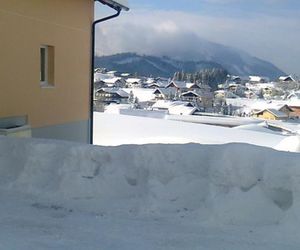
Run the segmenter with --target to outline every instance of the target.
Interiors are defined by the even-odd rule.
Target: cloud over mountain
[[[236,48],[244,55],[246,54],[240,50],[247,51],[252,55],[274,63],[288,73],[300,73],[300,47],[298,46],[300,39],[300,30],[297,18],[289,17],[291,18],[274,17],[259,15],[245,18],[237,17],[214,17],[207,15],[199,15],[177,11],[156,11],[141,10],[131,13],[127,13],[117,19],[99,26],[97,37],[97,51],[98,55],[107,55],[126,52],[135,52],[140,54],[144,54],[158,56],[168,56],[176,59],[185,60],[214,60],[217,53],[215,44],[224,44],[223,48],[227,48],[227,52]],[[230,60],[230,55],[227,53],[223,60]]]

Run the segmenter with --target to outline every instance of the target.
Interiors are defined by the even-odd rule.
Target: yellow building
[[[289,117],[289,115],[281,111],[274,109],[266,109],[261,111],[260,111],[254,114],[253,117],[254,117],[267,120],[287,120]]]
[[[16,128],[24,124],[30,125],[33,137],[60,139],[84,142],[89,142],[90,112],[91,47],[92,28],[94,20],[94,0],[0,0],[0,29],[1,33],[0,44],[0,129]],[[104,0],[101,2],[113,4],[117,1]]]

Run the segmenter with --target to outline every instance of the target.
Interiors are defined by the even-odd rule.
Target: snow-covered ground
[[[293,250],[299,249],[300,241],[298,229],[300,221],[300,154],[277,151],[271,148],[289,151],[300,151],[300,137],[266,133],[264,128],[254,131],[238,128],[234,129],[172,120],[102,113],[95,113],[95,142],[101,146],[93,146],[57,141],[0,137],[0,239],[0,250],[29,249],[116,250],[195,249],[230,250],[251,249]],[[201,144],[185,144],[193,142]]]
[[[212,144],[221,144],[238,142],[245,143],[296,152],[300,152],[300,144],[296,138],[293,139],[295,143],[281,143],[288,137],[278,134],[272,134],[263,132],[240,129],[236,129],[192,123],[162,119],[156,119],[147,117],[131,116],[115,114],[101,113],[94,113],[94,141],[95,145],[113,146],[125,144],[136,144],[159,143],[171,144],[174,143],[180,144],[189,143]],[[280,144],[280,148],[276,147]]]
[[[210,145],[189,144],[183,145],[126,145],[115,147],[104,147],[43,140],[23,139],[0,137],[0,224],[0,249],[79,249],[111,249],[115,250],[154,249],[203,249],[217,250],[222,249],[235,250],[246,249],[298,250],[300,243],[299,233],[300,205],[300,155],[246,144]]]

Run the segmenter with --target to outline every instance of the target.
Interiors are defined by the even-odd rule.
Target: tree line
[[[200,83],[207,84],[213,89],[217,89],[217,85],[226,81],[228,74],[229,74],[227,70],[220,68],[213,68],[211,69],[204,69],[194,73],[190,73],[182,71],[180,72],[175,72],[173,78],[173,80],[190,82],[193,83]]]

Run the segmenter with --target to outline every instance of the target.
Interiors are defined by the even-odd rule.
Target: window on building
[[[54,47],[52,46],[46,45],[42,45],[40,48],[40,83],[41,87],[49,87],[54,86]]]

